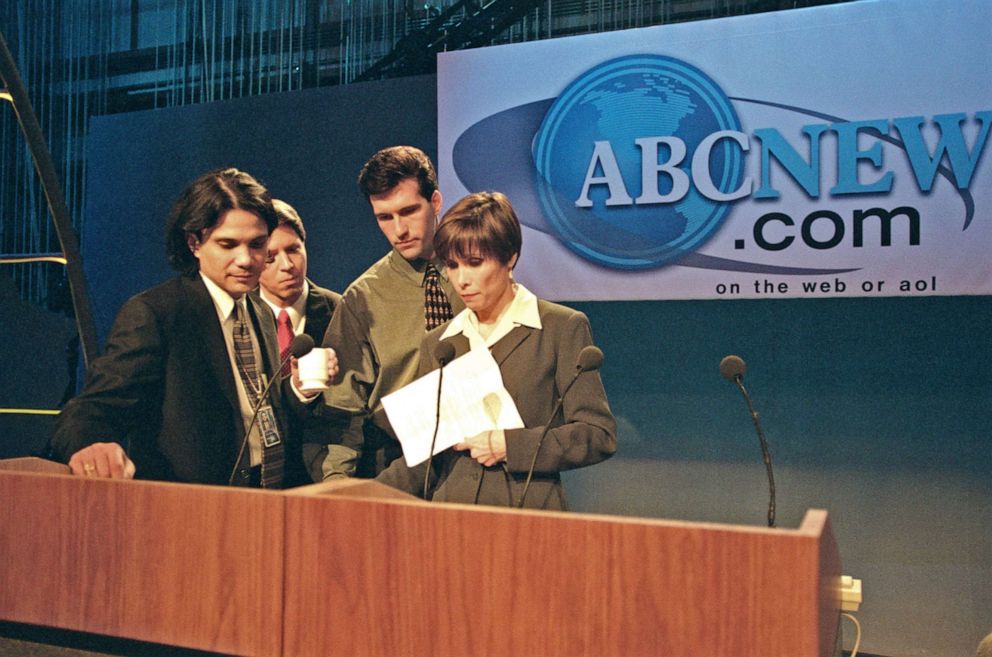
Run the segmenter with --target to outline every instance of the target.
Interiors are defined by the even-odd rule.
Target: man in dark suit
[[[181,275],[128,300],[118,315],[103,355],[92,363],[83,392],[69,402],[59,418],[53,440],[54,452],[67,461],[74,475],[108,477],[133,477],[187,482],[281,487],[307,482],[299,447],[287,430],[287,404],[302,406],[291,386],[272,385],[268,401],[261,398],[263,387],[278,373],[279,357],[273,320],[267,307],[246,293],[255,288],[265,263],[269,234],[278,224],[268,191],[251,176],[234,168],[203,174],[184,191],[172,209],[166,227],[168,259]],[[336,357],[330,356],[329,379],[336,371]]]
[[[316,344],[320,344],[341,297],[338,293],[315,285],[307,276],[308,261],[306,246],[306,231],[302,220],[294,208],[282,200],[274,199],[273,204],[278,220],[278,225],[269,238],[266,263],[259,279],[258,297],[270,307],[275,318],[280,351],[284,355],[295,335],[306,334],[313,338]],[[317,408],[315,414],[304,418],[291,415],[289,419],[289,430],[303,447],[303,457],[313,480],[322,481],[324,474],[321,467],[327,452],[326,442],[330,436],[341,432],[331,433],[336,424],[345,420],[334,415],[331,409]]]
[[[280,349],[286,348],[293,335],[307,334],[318,344],[323,340],[325,332],[340,298],[339,293],[317,286],[307,278],[308,262],[305,225],[299,215],[291,205],[279,199],[272,199],[278,222],[269,239],[265,266],[259,278],[259,296],[269,305],[277,319],[277,330],[280,322],[292,331],[287,339],[280,333]]]

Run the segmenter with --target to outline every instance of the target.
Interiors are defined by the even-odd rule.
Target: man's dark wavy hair
[[[202,240],[204,231],[215,226],[228,210],[238,209],[253,213],[263,220],[271,233],[279,223],[268,190],[251,175],[234,168],[226,168],[212,171],[200,176],[184,190],[173,206],[166,224],[166,249],[170,265],[179,272],[190,275],[198,271],[199,263],[190,250],[187,236],[193,235]]]

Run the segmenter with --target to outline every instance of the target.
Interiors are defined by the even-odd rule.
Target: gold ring
[[[84,475],[87,476],[92,476],[96,474],[96,469],[94,465],[90,463],[86,463],[83,465]]]

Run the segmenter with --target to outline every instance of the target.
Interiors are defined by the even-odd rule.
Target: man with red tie
[[[319,345],[322,341],[328,325],[340,299],[340,294],[316,285],[307,278],[306,231],[302,220],[296,210],[284,201],[274,198],[272,202],[279,222],[269,238],[265,266],[259,278],[259,296],[272,310],[275,317],[280,351],[284,356],[294,336],[306,333]],[[322,479],[318,455],[329,434],[327,423],[334,423],[334,417],[320,415],[303,420],[290,416],[290,431],[296,433],[303,445],[304,460],[316,481]]]

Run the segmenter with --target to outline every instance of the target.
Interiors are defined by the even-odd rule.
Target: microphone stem
[[[758,436],[760,445],[769,483],[769,501],[767,517],[769,527],[775,527],[775,518],[776,506],[774,477],[769,449],[759,421],[758,415],[753,406],[749,395],[743,384],[741,376],[737,376],[733,379],[741,391],[744,397]]]
[[[233,469],[229,477],[228,486],[232,485],[240,463],[243,457],[248,444],[250,434],[257,421],[258,414],[273,384],[278,380],[285,378],[279,375],[283,367],[289,362],[293,354],[291,352],[281,359],[278,367],[272,377],[268,379],[265,386],[260,395],[252,406],[252,414],[250,422],[244,434],[239,451],[235,460]]]
[[[576,373],[562,392],[546,425],[539,438],[529,469],[521,497],[518,504],[518,508],[524,508],[526,498],[533,476],[540,451],[547,436],[551,428],[551,424],[563,406],[565,397],[578,378],[585,370],[577,369]]]
[[[270,379],[269,379],[265,387],[253,406],[251,420],[245,432],[238,454],[234,463],[234,468],[229,478],[228,485],[232,485],[236,472],[247,447],[250,434],[256,423],[259,411],[274,381],[279,378],[278,373]]]
[[[441,361],[439,371],[438,384],[436,400],[436,413],[434,429],[424,478],[423,493],[423,499],[428,500],[429,482],[437,435],[439,429],[440,411],[441,393],[443,378],[443,373],[444,361]]]

